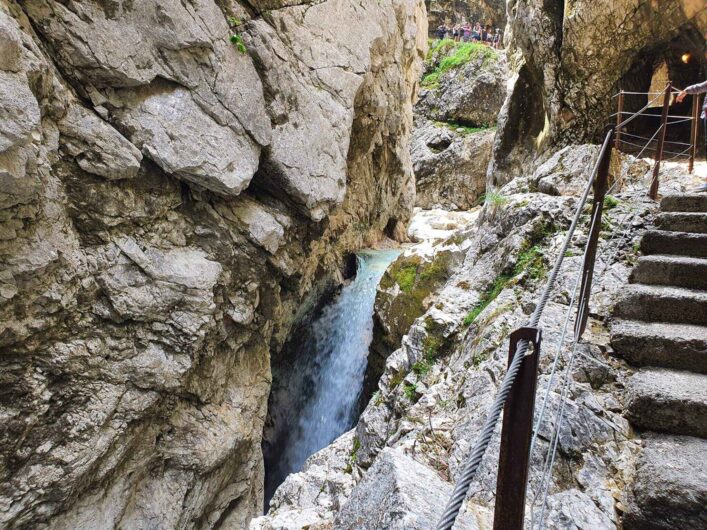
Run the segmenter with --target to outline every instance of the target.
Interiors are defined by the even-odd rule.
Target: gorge
[[[1,0],[0,10],[0,529],[426,530],[434,528],[506,369],[510,332],[526,323],[558,254],[606,126],[615,122],[615,92],[646,92],[663,71],[680,87],[703,80],[707,13],[701,0],[613,1],[475,0],[441,1],[407,0]],[[642,251],[641,237],[660,223],[658,204],[645,197],[653,160],[625,153],[614,158],[597,253],[598,261],[587,335],[571,355],[561,332],[590,227],[585,211],[541,323],[548,352],[541,360],[537,396],[547,395],[548,417],[539,419],[529,478],[526,526],[578,530],[705,527],[707,487],[705,439],[688,443],[690,459],[676,460],[662,492],[644,478],[671,458],[645,449],[655,437],[630,423],[634,368],[614,349],[611,332],[613,310]],[[499,445],[497,430],[455,528],[479,529],[492,527]],[[502,47],[430,39],[441,20],[488,19],[505,27]],[[707,178],[702,152],[694,176],[679,162],[663,164],[660,194],[684,193]],[[707,404],[698,384],[687,409],[702,411]],[[627,134],[652,134],[648,118],[633,123]],[[688,126],[668,130],[668,139],[684,142]],[[542,475],[556,434],[557,461]],[[625,108],[634,112],[647,101],[631,94]],[[690,101],[670,107],[677,113],[689,113]],[[694,332],[692,349],[703,347],[705,338]],[[557,378],[550,356],[557,343]],[[565,423],[554,418],[560,407],[567,411]]]

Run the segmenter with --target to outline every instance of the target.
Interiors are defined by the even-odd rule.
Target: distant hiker
[[[496,30],[495,34],[493,38],[493,46],[494,48],[498,48],[500,47],[501,37],[500,28],[496,28]]]
[[[680,92],[676,98],[678,103],[682,103],[682,102],[688,94],[692,95],[696,95],[704,93],[707,93],[707,81],[706,81],[689,86]],[[707,157],[707,97],[703,99],[702,111],[700,116],[703,122],[703,128],[705,139],[705,153]],[[705,183],[699,187],[697,191],[703,192],[707,192],[707,183]]]
[[[462,28],[463,32],[463,38],[464,42],[469,42],[471,37],[471,34],[472,30],[471,25],[469,22],[465,22]]]
[[[477,22],[474,27],[473,29],[472,36],[472,40],[475,41],[479,41],[481,38],[481,28],[479,23]]]
[[[460,24],[454,24],[452,32],[453,40],[457,42],[459,41],[460,37],[461,28]]]
[[[436,34],[437,38],[441,40],[445,38],[447,32],[447,28],[444,24],[440,24],[436,30]]]

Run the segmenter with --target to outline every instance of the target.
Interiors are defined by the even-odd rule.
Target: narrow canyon
[[[436,529],[507,371],[510,334],[529,320],[550,277],[555,282],[539,325],[542,335],[524,517],[527,529],[701,529],[707,527],[707,283],[707,194],[695,193],[707,180],[700,95],[684,89],[706,81],[707,10],[702,0],[609,1],[473,0],[0,0],[0,528],[11,530],[429,530]],[[501,435],[499,423],[460,509],[454,529],[493,529]],[[597,241],[584,336],[571,338],[582,272],[592,237]],[[613,126],[606,197],[583,208],[582,194],[607,151],[600,146]],[[659,200],[648,195],[659,174]]]

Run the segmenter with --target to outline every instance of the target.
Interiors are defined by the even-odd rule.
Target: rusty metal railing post
[[[622,120],[624,104],[624,90],[620,90],[618,98],[618,108],[616,125],[615,134],[615,149],[620,152],[620,148],[621,128],[618,126],[621,124]]]
[[[575,337],[578,341],[586,328],[589,314],[589,303],[599,238],[600,233],[604,202],[608,188],[608,179],[611,161],[611,150],[607,149],[602,154],[593,188],[594,193],[590,229],[585,253],[580,294],[578,301],[578,311],[575,326]]]
[[[700,95],[695,93],[692,97],[692,111],[691,134],[690,139],[691,145],[689,163],[689,173],[692,174],[694,170],[694,164],[697,150],[698,134],[698,120]]]
[[[494,530],[522,530],[524,524],[525,502],[532,431],[539,357],[542,334],[539,328],[521,327],[510,335],[509,356],[509,365],[514,360],[520,340],[526,340],[533,345],[533,352],[525,357],[504,407],[498,470],[494,520]]]
[[[656,150],[656,161],[654,166],[652,179],[649,193],[649,197],[653,200],[656,200],[659,186],[659,177],[660,167],[663,155],[663,151],[667,128],[668,116],[672,86],[670,80],[666,85],[664,96],[661,120],[661,130],[658,136],[658,142]]]

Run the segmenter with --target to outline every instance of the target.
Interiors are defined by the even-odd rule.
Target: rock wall
[[[521,173],[523,166],[550,147],[597,140],[605,126],[612,124],[615,103],[612,97],[620,88],[647,92],[655,63],[671,52],[671,45],[683,38],[686,51],[695,48],[695,60],[700,61],[704,51],[704,36],[707,32],[707,13],[701,0],[660,0],[653,2],[622,0],[547,2],[543,0],[513,0],[508,3],[509,18],[506,35],[513,78],[507,99],[499,119],[499,130],[494,149],[494,164],[489,173],[489,184],[499,186]]]
[[[506,0],[432,0],[428,2],[429,28],[432,33],[441,23],[449,24],[461,23],[466,20],[472,23],[477,21],[486,24],[490,24],[500,28],[504,28],[506,21]]]
[[[0,450],[0,527],[9,528],[242,528],[261,511],[263,470],[260,445],[270,383],[270,356],[279,350],[308,292],[322,279],[336,277],[345,253],[374,241],[408,219],[415,195],[407,144],[412,122],[412,108],[427,31],[421,0],[292,2],[288,0],[157,2],[127,2],[27,0],[0,4],[0,372],[2,379]]]

